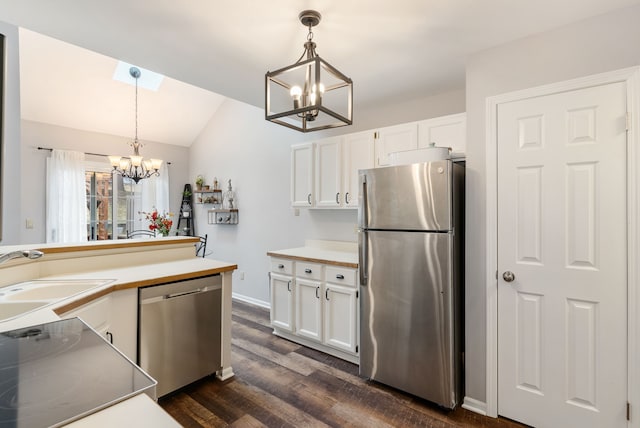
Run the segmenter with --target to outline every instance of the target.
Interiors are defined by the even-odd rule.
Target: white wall
[[[467,132],[467,189],[466,278],[466,395],[482,402],[486,401],[486,335],[485,322],[486,316],[485,281],[487,277],[485,253],[486,238],[485,227],[485,181],[486,177],[485,162],[485,101],[487,97],[527,88],[640,64],[640,48],[636,41],[640,40],[640,7],[634,7],[587,20],[555,30],[520,40],[476,54],[468,60],[466,82]]]
[[[13,200],[6,198],[4,203],[9,203],[21,211],[16,229],[20,234],[19,243],[39,243],[45,241],[45,159],[50,155],[49,151],[36,149],[40,147],[80,151],[92,153],[126,155],[133,150],[128,144],[130,139],[123,137],[84,131],[25,120],[22,123],[22,137],[21,153],[22,175],[18,186],[25,197]],[[158,158],[172,163],[169,167],[170,187],[170,205],[175,214],[174,220],[177,220],[184,184],[188,182],[188,148],[158,143],[143,141],[144,146],[140,149],[143,156]],[[109,165],[108,158],[88,156],[86,160],[94,160]],[[26,229],[26,218],[33,220],[34,229]]]
[[[0,33],[5,36],[5,53],[6,63],[4,69],[5,73],[4,90],[4,113],[2,129],[2,153],[0,153],[0,170],[2,174],[0,181],[2,188],[2,218],[0,242],[3,245],[18,244],[20,239],[20,231],[19,227],[21,215],[20,208],[21,188],[18,180],[21,176],[20,161],[20,94],[18,32],[18,28],[0,21]]]
[[[207,184],[212,184],[214,177],[218,178],[224,191],[230,177],[237,196],[240,223],[236,226],[222,225],[210,225],[206,223],[206,205],[195,205],[196,229],[197,234],[208,234],[208,247],[213,253],[211,257],[239,264],[234,277],[234,292],[264,304],[269,301],[268,277],[269,263],[267,251],[303,246],[306,239],[323,239],[355,242],[357,238],[355,231],[357,210],[318,210],[300,209],[297,217],[290,205],[290,148],[292,144],[320,139],[330,135],[343,134],[375,128],[377,122],[386,125],[407,122],[464,111],[464,94],[459,91],[448,96],[439,95],[430,99],[407,102],[395,108],[375,109],[356,113],[356,125],[335,130],[303,134],[266,121],[263,109],[228,99],[218,110],[215,116],[192,146],[190,152],[190,177],[192,183],[198,174],[204,175]],[[240,280],[239,272],[244,272],[246,279]]]

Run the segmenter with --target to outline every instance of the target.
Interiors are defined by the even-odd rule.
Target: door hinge
[[[356,345],[355,350],[356,354],[359,350],[359,346]]]
[[[356,298],[359,298],[359,291],[356,291]]]
[[[630,404],[628,401],[626,404],[626,415],[627,421],[630,421]]]

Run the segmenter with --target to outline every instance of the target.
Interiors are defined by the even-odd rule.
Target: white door
[[[285,331],[293,332],[293,285],[292,277],[271,273],[270,278],[271,308],[270,313],[271,323],[274,328],[278,328]]]
[[[342,200],[344,208],[357,208],[359,203],[359,170],[373,168],[375,155],[374,146],[374,133],[370,131],[346,135],[343,141],[343,170],[342,174],[343,178],[343,193]]]
[[[313,281],[304,279],[296,278],[295,284],[296,330],[296,334],[313,340],[322,341],[322,316],[321,283],[318,281]]]
[[[622,82],[506,103],[498,106],[498,409],[500,415],[538,427],[626,427],[627,378],[627,335],[626,166],[626,87]],[[510,283],[509,272],[515,277]]]
[[[357,308],[356,289],[332,284],[327,284],[324,295],[325,300],[324,305],[324,341],[327,345],[353,353],[356,352]]]
[[[291,205],[307,207],[311,206],[313,201],[313,186],[314,168],[313,143],[298,144],[291,147]]]
[[[342,179],[341,172],[341,139],[337,137],[320,141],[316,143],[316,193],[315,191],[316,201],[315,205],[319,207],[336,207],[340,206],[341,190]]]

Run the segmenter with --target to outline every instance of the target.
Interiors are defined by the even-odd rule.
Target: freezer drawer
[[[447,233],[405,232],[387,231],[364,231],[362,238],[365,242],[366,253],[361,268],[366,270],[367,283],[361,284],[360,369],[361,375],[402,390],[450,408],[455,407],[457,400],[456,344],[454,343],[455,301],[457,294],[453,286],[452,257],[454,235]]]

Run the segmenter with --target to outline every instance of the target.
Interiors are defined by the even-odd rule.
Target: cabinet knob
[[[340,192],[336,193],[336,204],[337,204],[341,203],[339,201],[339,197],[340,193],[338,193]]]
[[[305,271],[305,273],[310,274],[312,273],[312,270],[308,268],[306,268]]]
[[[344,275],[340,274],[337,274],[336,276],[336,280],[337,279],[343,280],[344,279]]]
[[[349,196],[349,192],[346,192],[345,195],[345,202],[346,204],[350,204]]]
[[[309,192],[308,197],[308,204],[311,205],[311,195]]]
[[[320,298],[319,295],[319,291],[320,287],[318,285],[316,288],[316,298],[320,299],[318,298]]]
[[[283,269],[284,267],[284,265],[283,264],[279,264],[278,267],[279,269]]]
[[[328,287],[325,292],[325,297],[327,301],[331,300],[329,298],[329,294],[328,294],[330,290]]]

